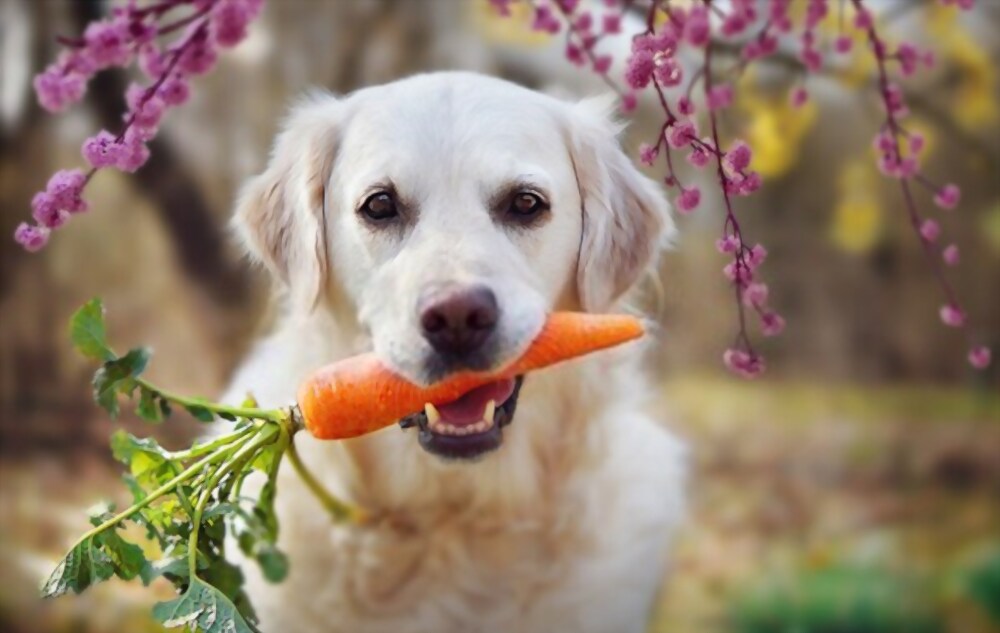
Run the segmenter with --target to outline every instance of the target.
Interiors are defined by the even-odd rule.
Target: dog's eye
[[[515,194],[511,200],[508,213],[513,219],[524,222],[532,220],[544,211],[548,209],[547,203],[539,196],[531,192],[523,191]]]
[[[383,222],[399,216],[395,199],[390,193],[382,191],[374,194],[366,199],[359,211],[369,220],[377,222]]]

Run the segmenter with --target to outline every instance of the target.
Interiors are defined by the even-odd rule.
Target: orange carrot
[[[302,384],[298,393],[298,405],[307,429],[318,439],[343,439],[359,436],[385,427],[408,415],[423,410],[425,403],[440,404],[452,401],[475,388],[500,379],[509,378],[638,338],[644,331],[640,319],[625,315],[599,315],[570,312],[556,312],[549,316],[541,331],[522,356],[507,367],[497,372],[464,372],[453,375],[440,382],[427,387],[414,385],[389,369],[373,354],[363,354],[326,366],[315,373]]]

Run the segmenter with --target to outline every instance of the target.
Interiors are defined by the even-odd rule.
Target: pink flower
[[[214,39],[220,46],[227,47],[235,46],[246,37],[247,26],[253,17],[248,7],[242,2],[238,0],[221,0],[214,7],[210,23]]]
[[[671,147],[676,149],[681,148],[691,143],[692,139],[697,138],[697,129],[692,121],[687,120],[685,121],[676,121],[667,129],[666,140]]]
[[[81,197],[83,188],[86,182],[86,176],[80,169],[60,170],[53,175],[48,182],[46,192],[51,196],[54,203],[59,209],[72,213],[84,212],[87,208],[87,204]]]
[[[744,304],[748,307],[752,307],[756,306],[761,307],[767,304],[769,292],[768,286],[760,282],[756,282],[748,285],[743,291],[742,297]]]
[[[655,60],[655,67],[654,74],[658,82],[664,86],[668,87],[672,87],[680,84],[683,78],[683,74],[682,67],[676,59],[662,56]]]
[[[628,85],[632,88],[638,90],[646,87],[649,83],[656,66],[654,62],[654,55],[650,50],[636,50],[628,59],[625,71],[625,79]]]
[[[532,29],[538,31],[553,34],[558,33],[561,29],[561,23],[558,18],[554,15],[550,7],[543,5],[536,7],[534,18],[532,25]]]
[[[708,11],[704,6],[695,6],[689,13],[683,27],[683,37],[692,45],[698,47],[702,47],[707,44],[710,36],[710,27]]]
[[[126,91],[126,102],[130,109],[134,125],[149,128],[157,126],[164,110],[164,104],[156,94],[149,94],[148,89],[138,84],[132,83]]]
[[[14,235],[15,241],[22,245],[24,249],[30,252],[36,252],[45,246],[48,240],[50,233],[49,229],[44,227],[32,226],[22,222],[16,229]]]
[[[678,99],[677,105],[679,113],[685,116],[689,116],[695,113],[695,107],[692,101],[687,96],[683,96]]]
[[[856,14],[854,20],[854,26],[859,29],[864,30],[870,29],[873,23],[871,13],[865,9],[860,9]]]
[[[909,137],[908,142],[911,152],[918,155],[923,149],[925,145],[925,137],[919,133],[912,133]]]
[[[768,253],[765,247],[760,244],[757,244],[751,248],[747,256],[746,261],[751,270],[758,268],[765,260]]]
[[[736,140],[723,159],[724,165],[734,172],[741,172],[748,168],[752,158],[752,152],[748,145],[742,140]]]
[[[784,318],[780,315],[774,312],[766,312],[761,315],[761,320],[762,332],[764,336],[771,337],[781,334],[786,325]]]
[[[658,148],[649,144],[643,143],[639,147],[640,162],[647,166],[652,166],[658,155]]]
[[[566,44],[565,55],[570,62],[577,66],[582,66],[585,62],[585,57],[581,48],[572,42]]]
[[[158,97],[162,100],[165,105],[171,106],[180,105],[187,101],[190,95],[190,89],[188,83],[180,77],[166,80],[160,87],[157,92]]]
[[[965,322],[965,314],[959,307],[953,304],[945,304],[940,309],[939,314],[942,321],[945,325],[958,328],[963,326]]]
[[[700,147],[701,146],[693,145],[691,151],[687,156],[688,162],[694,166],[700,168],[705,166],[709,160],[709,154]]]
[[[196,75],[205,73],[213,67],[216,61],[217,55],[215,50],[204,38],[190,43],[181,55],[177,63],[178,68],[185,73]]]
[[[606,74],[610,70],[612,63],[612,57],[609,55],[601,55],[594,58],[593,67],[594,71],[600,74]]]
[[[621,15],[617,13],[608,13],[603,16],[602,21],[602,28],[604,33],[613,34],[618,34],[621,30]]]
[[[167,68],[167,63],[163,55],[157,46],[151,42],[140,47],[138,55],[138,64],[140,69],[145,75],[151,79],[155,79],[165,73]]]
[[[56,202],[52,195],[47,192],[39,192],[34,195],[31,204],[33,212],[32,216],[38,224],[47,228],[57,228],[63,225],[70,215],[58,207]]]
[[[723,254],[729,254],[734,253],[739,249],[740,245],[738,238],[734,235],[726,235],[716,241],[716,247],[719,252]]]
[[[588,11],[583,11],[578,15],[574,21],[574,28],[579,31],[584,32],[590,31],[593,25],[593,15]]]
[[[940,226],[934,219],[926,219],[921,225],[919,231],[922,238],[929,243],[936,241],[939,236],[941,231]]]
[[[750,283],[753,279],[753,273],[751,268],[744,262],[738,259],[732,261],[723,268],[723,273],[725,277],[739,286],[743,287]]]
[[[39,105],[49,112],[58,112],[63,110],[71,104],[80,100],[85,93],[86,81],[84,77],[74,72],[64,74],[60,68],[51,68],[36,76],[32,82],[38,99]]]
[[[717,110],[725,108],[731,104],[733,95],[732,85],[726,84],[720,84],[711,88],[708,92],[707,97],[707,104],[710,110]]]
[[[979,346],[970,350],[968,354],[968,361],[973,367],[980,370],[985,369],[991,364],[991,353],[990,349],[984,346]]]
[[[84,158],[92,167],[99,168],[115,165],[118,161],[122,153],[122,144],[116,141],[116,137],[106,130],[101,130],[100,132],[84,141],[82,148],[82,153]]]
[[[851,37],[844,35],[842,35],[836,38],[834,48],[837,53],[844,54],[850,52],[853,46],[853,41]]]
[[[689,188],[683,189],[676,202],[679,212],[686,214],[691,212],[699,205],[701,196],[699,188],[693,186]]]
[[[941,208],[947,210],[953,210],[959,203],[961,195],[961,191],[955,184],[947,184],[938,191],[934,198],[934,202]]]
[[[802,107],[809,99],[809,93],[804,87],[795,87],[790,94],[790,102],[793,107],[798,108]]]
[[[98,68],[106,68],[110,66],[124,66],[132,59],[132,53],[130,48],[129,27],[129,22],[123,17],[91,23],[84,32],[84,38],[87,52]]]
[[[132,127],[126,135],[124,143],[115,166],[122,171],[129,173],[133,173],[139,169],[148,159],[150,154],[144,138],[140,131],[132,132],[137,129]]]
[[[897,47],[896,56],[901,66],[901,72],[904,77],[909,76],[916,72],[918,64],[920,61],[920,54],[916,47],[909,43],[903,42]]]
[[[638,104],[636,93],[629,92],[622,96],[621,105],[621,111],[626,114],[634,112]]]
[[[753,353],[749,353],[745,351],[736,349],[727,349],[723,356],[723,360],[726,367],[731,371],[742,377],[750,379],[758,376],[766,369],[762,358]]]
[[[945,263],[950,266],[954,266],[958,264],[960,260],[960,252],[958,246],[954,244],[951,244],[942,251],[942,258]]]

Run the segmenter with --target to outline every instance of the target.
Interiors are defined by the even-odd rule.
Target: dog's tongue
[[[441,417],[442,421],[453,426],[463,426],[477,423],[483,419],[484,412],[489,400],[494,400],[497,407],[504,403],[513,393],[515,386],[515,379],[503,379],[479,387],[468,392],[459,398],[451,402],[436,405]]]

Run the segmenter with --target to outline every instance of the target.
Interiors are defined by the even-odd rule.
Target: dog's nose
[[[419,319],[424,336],[436,351],[453,355],[467,354],[480,348],[495,328],[498,317],[498,307],[495,295],[488,287],[481,285],[467,286],[449,285],[436,288],[425,293],[418,302]]]

